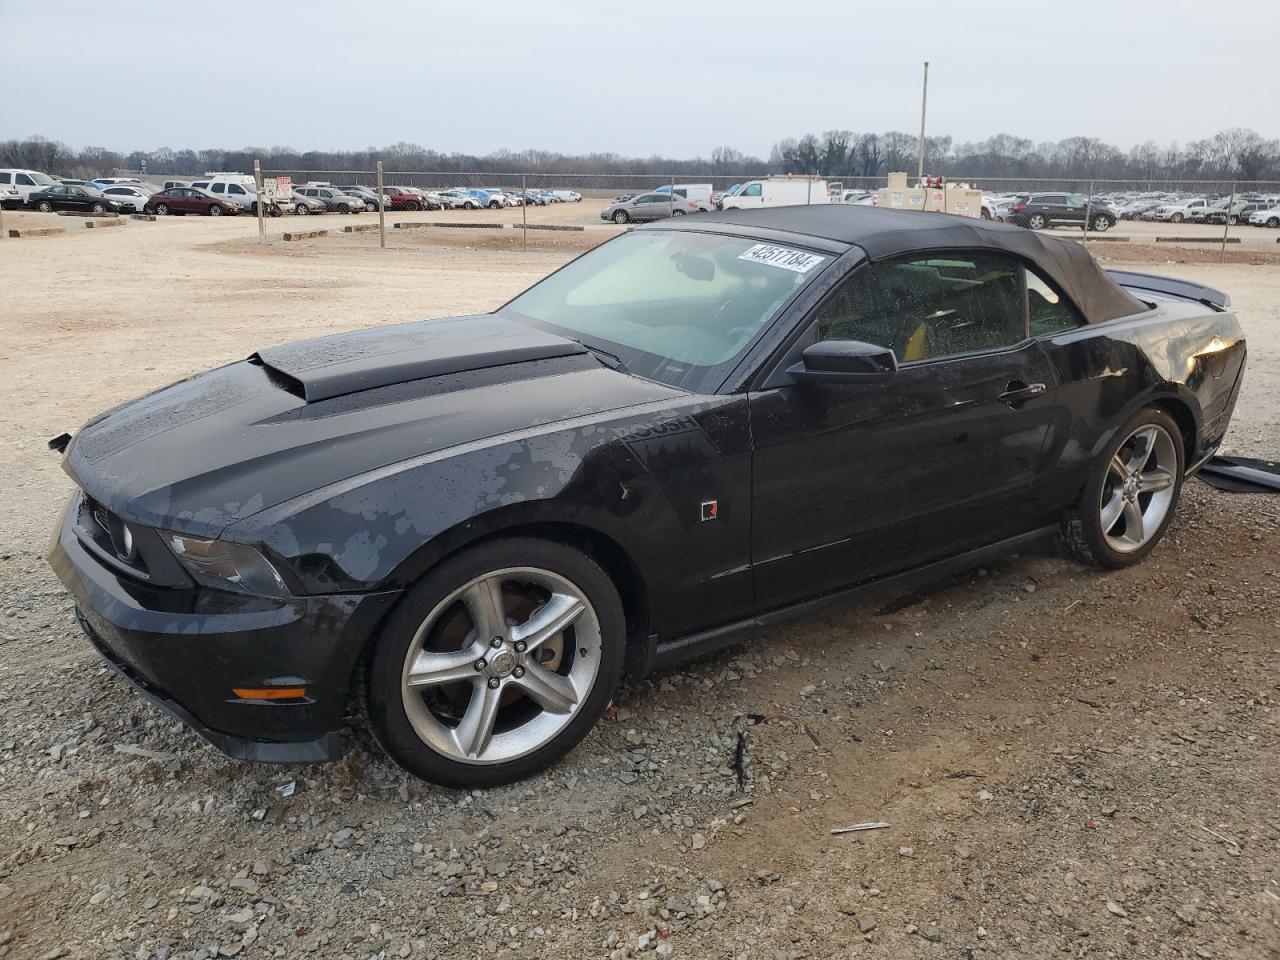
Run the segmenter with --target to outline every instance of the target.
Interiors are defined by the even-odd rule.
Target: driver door
[[[758,609],[766,610],[953,555],[1036,527],[1041,521],[1030,487],[1045,467],[1048,434],[1052,423],[1053,373],[1041,347],[1028,337],[1022,265],[1014,258],[983,253],[957,253],[864,266],[837,288],[817,309],[799,342],[759,389],[749,393],[754,444],[752,551]],[[893,348],[901,366],[886,382],[806,381],[786,374],[804,347],[820,340],[856,340]]]

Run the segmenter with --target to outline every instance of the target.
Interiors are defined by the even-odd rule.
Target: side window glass
[[[1017,260],[997,255],[958,253],[878,264],[853,276],[818,313],[818,338],[858,340],[893,349],[901,364],[1011,346],[1026,339],[1022,290],[1022,266]]]
[[[1069,301],[1033,270],[1025,268],[1029,314],[1029,333],[1034,337],[1075,328],[1083,323],[1081,315]]]

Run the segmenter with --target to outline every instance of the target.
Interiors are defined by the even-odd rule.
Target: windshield
[[[501,312],[617,356],[630,373],[695,392],[713,392],[756,337],[799,290],[818,276],[834,257],[740,238],[683,231],[636,231],[599,246],[510,302]]]

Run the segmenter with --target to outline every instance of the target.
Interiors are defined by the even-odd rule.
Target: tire
[[[1092,223],[1092,229],[1096,232],[1106,232],[1113,224],[1113,220],[1108,216],[1100,214],[1095,216]]]
[[[610,702],[623,670],[626,626],[619,595],[608,575],[589,557],[565,545],[541,539],[515,538],[487,541],[445,560],[412,587],[389,617],[371,657],[364,686],[368,718],[375,740],[391,759],[416,776],[433,783],[458,788],[492,787],[529,777],[566,755],[589,731]],[[548,625],[564,624],[559,632],[546,631],[544,644],[523,653],[518,629],[539,620]],[[487,588],[496,583],[503,609],[495,615],[488,601],[496,595]],[[411,665],[420,669],[421,686],[409,684]],[[542,695],[549,696],[563,710],[543,708]],[[532,687],[543,691],[538,700],[523,692]],[[492,709],[485,734],[484,705]],[[421,664],[438,657],[430,669]],[[562,613],[548,615],[555,604]]]
[[[624,224],[630,221],[630,217],[626,210],[618,210],[612,215],[612,219],[615,224]]]
[[[1026,218],[1026,226],[1033,230],[1038,230],[1047,228],[1049,224],[1047,218],[1042,214],[1033,214]]]
[[[1175,223],[1179,223],[1183,222],[1184,218],[1183,214],[1179,212],[1174,212],[1170,217],[1170,222]]]
[[[208,209],[208,213],[210,216],[217,217],[221,216],[223,212],[221,207],[216,204],[211,204]]]
[[[1064,516],[1060,536],[1068,552],[1080,560],[1112,570],[1139,563],[1159,542],[1175,514],[1182,486],[1185,457],[1184,437],[1175,421],[1160,407],[1147,407],[1140,411],[1121,428],[1095,464],[1079,500]],[[1145,449],[1147,454],[1137,474],[1131,474],[1133,459]],[[1140,520],[1136,535],[1131,525]]]

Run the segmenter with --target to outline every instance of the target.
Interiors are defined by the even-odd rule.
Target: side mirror
[[[799,381],[834,381],[854,383],[875,383],[889,381],[897,372],[897,359],[891,349],[863,342],[850,340],[823,340],[812,344],[803,351],[802,360],[788,369],[788,373]]]

